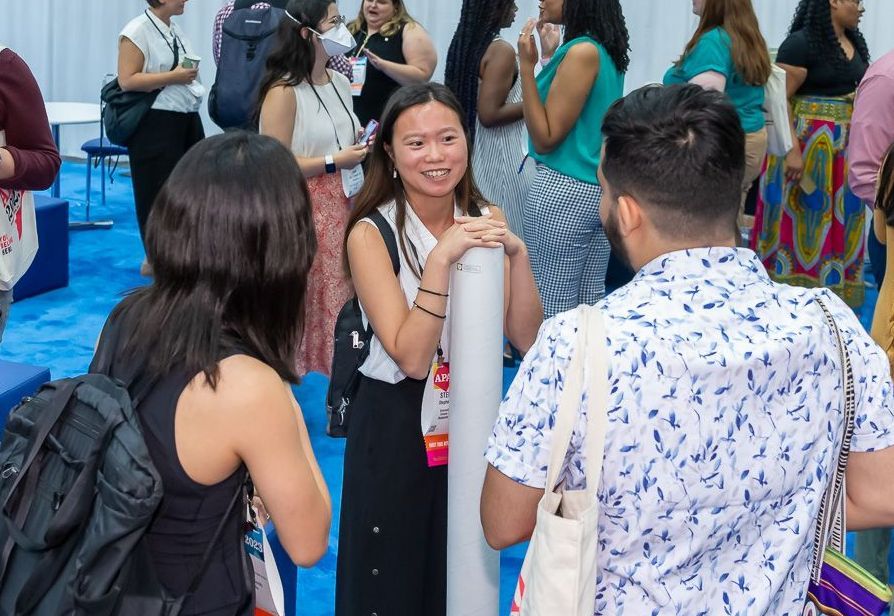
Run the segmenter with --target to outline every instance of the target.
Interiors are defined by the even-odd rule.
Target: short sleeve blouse
[[[806,30],[800,30],[789,35],[780,47],[777,56],[778,63],[807,69],[807,77],[796,94],[806,96],[842,96],[854,93],[868,68],[868,64],[856,51],[853,58],[843,64],[820,56],[812,49]]]
[[[712,71],[723,75],[726,79],[725,92],[736,108],[744,131],[750,133],[761,130],[765,125],[765,117],[762,109],[765,99],[763,86],[748,84],[735,65],[732,55],[732,42],[727,32],[722,28],[716,28],[703,34],[693,48],[684,58],[680,66],[672,66],[665,75],[664,84],[686,83],[700,74]]]
[[[190,42],[172,21],[170,27],[147,10],[129,22],[122,30],[119,36],[130,40],[141,52],[144,58],[142,73],[161,73],[171,70],[175,59],[173,49],[177,46],[180,59],[187,55],[196,55]],[[204,88],[198,79],[191,84],[173,84],[165,86],[152,105],[152,109],[189,113],[198,111],[204,92]]]

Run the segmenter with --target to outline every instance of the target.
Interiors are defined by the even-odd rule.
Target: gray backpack
[[[197,588],[230,513],[244,495],[243,487],[235,494],[186,595],[172,598],[159,582],[142,539],[162,500],[163,485],[150,457],[134,408],[153,385],[148,384],[131,399],[126,386],[102,374],[90,374],[45,384],[34,397],[24,399],[9,415],[0,450],[0,615],[121,615],[173,616],[179,613],[184,600]],[[101,351],[92,368],[97,372],[108,372],[109,354]]]

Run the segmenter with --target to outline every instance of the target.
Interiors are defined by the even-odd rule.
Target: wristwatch
[[[333,155],[326,155],[324,158],[325,166],[325,170],[327,174],[334,174],[337,170]]]

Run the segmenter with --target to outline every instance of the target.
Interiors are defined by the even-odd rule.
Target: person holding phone
[[[529,136],[529,154],[537,162],[536,174],[524,208],[524,234],[546,319],[582,304],[592,304],[602,299],[611,248],[599,216],[602,192],[596,172],[600,162],[602,120],[610,105],[623,96],[624,80],[630,61],[629,35],[620,0],[542,0],[539,21],[528,19],[518,39],[524,117]],[[534,34],[535,26],[541,38],[542,57],[538,53]],[[546,64],[535,77],[535,64]],[[560,27],[564,28],[561,42]]]
[[[368,151],[368,145],[357,141],[362,125],[354,113],[350,84],[345,76],[326,67],[332,56],[348,53],[355,45],[334,0],[290,0],[278,32],[278,43],[268,59],[266,75],[262,81],[259,96],[259,116],[260,132],[275,138],[291,149],[309,185],[319,249],[310,274],[308,294],[308,322],[298,360],[298,374],[316,371],[329,376],[334,348],[333,332],[338,313],[352,293],[351,285],[342,272],[342,239],[350,211],[350,199],[359,192],[364,180],[362,165]]]
[[[786,72],[788,93],[793,114],[793,148],[785,157],[769,156],[761,180],[751,244],[771,276],[777,281],[800,286],[830,288],[855,309],[864,303],[864,240],[866,219],[864,203],[849,188],[847,151],[855,91],[869,65],[868,46],[858,27],[864,10],[861,0],[800,0],[789,34],[778,51],[776,62]]]
[[[352,82],[355,99],[355,109],[361,122],[366,123],[371,119],[380,118],[386,102],[392,93],[403,85],[428,82],[431,78],[437,65],[437,54],[431,37],[409,14],[403,0],[363,0],[358,16],[348,26],[358,45],[350,56],[354,69]]]
[[[147,0],[148,8],[126,25],[119,35],[118,66],[118,81],[123,91],[149,91],[162,90],[127,144],[133,183],[135,207],[141,239],[145,245],[145,229],[153,203],[160,189],[182,156],[196,143],[204,138],[204,129],[198,112],[205,90],[198,78],[198,66],[192,66],[197,56],[190,42],[171,18],[183,14],[188,0]],[[144,261],[140,272],[145,275],[151,275],[151,264]]]

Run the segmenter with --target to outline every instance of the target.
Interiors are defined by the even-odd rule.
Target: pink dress
[[[343,192],[340,174],[329,174],[307,179],[312,200],[313,212],[318,248],[309,276],[306,303],[306,322],[304,336],[298,357],[298,374],[302,375],[312,371],[319,372],[329,376],[334,347],[334,332],[337,315],[345,303],[353,294],[352,285],[343,272],[343,240],[351,206]]]

